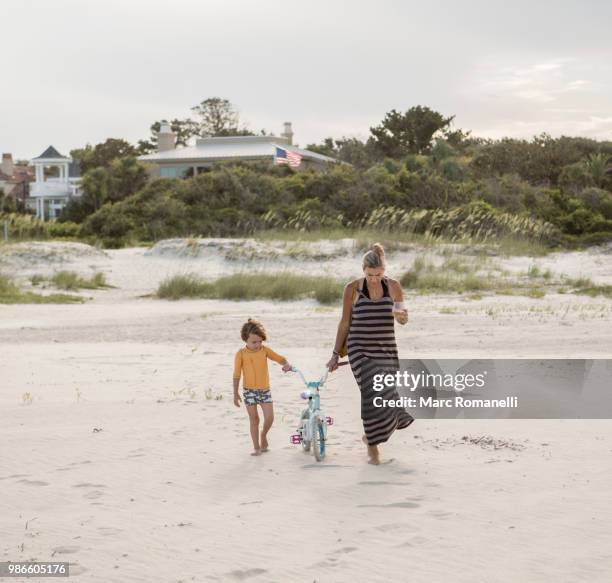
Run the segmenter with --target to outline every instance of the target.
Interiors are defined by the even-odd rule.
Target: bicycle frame
[[[321,378],[316,381],[308,381],[300,370],[294,367],[292,370],[300,376],[307,390],[301,393],[301,397],[308,400],[308,405],[302,412],[300,418],[300,425],[297,429],[297,433],[291,435],[290,442],[294,444],[302,444],[303,449],[307,452],[311,450],[313,444],[312,451],[317,461],[321,461],[325,456],[325,444],[327,436],[327,426],[333,424],[333,419],[322,414],[320,408],[320,388],[326,383],[329,372],[327,369]]]

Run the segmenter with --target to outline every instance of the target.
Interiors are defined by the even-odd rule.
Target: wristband
[[[340,355],[338,351],[334,350],[333,353],[333,355],[339,357]]]

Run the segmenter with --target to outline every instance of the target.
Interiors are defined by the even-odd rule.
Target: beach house
[[[36,217],[43,220],[55,219],[71,198],[81,196],[79,163],[59,153],[53,146],[49,146],[41,155],[31,160],[30,165],[34,167],[35,175],[35,180],[30,186],[30,195],[27,201],[28,207],[36,212]]]
[[[0,189],[6,197],[11,197],[25,206],[30,191],[29,184],[34,181],[34,173],[33,169],[21,164],[15,164],[11,153],[3,153],[0,165]]]
[[[224,162],[232,162],[266,161],[272,164],[285,164],[297,170],[322,170],[338,160],[293,145],[293,130],[290,122],[285,122],[283,133],[279,136],[242,136],[197,138],[194,145],[176,148],[176,137],[168,123],[162,123],[158,136],[158,145],[157,152],[140,156],[139,160],[150,165],[150,175],[169,178],[193,176],[211,169],[214,165]]]

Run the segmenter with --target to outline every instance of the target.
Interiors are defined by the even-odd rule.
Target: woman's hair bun
[[[385,253],[382,244],[378,243],[374,243],[371,247],[371,250],[381,257],[381,258],[384,257]]]

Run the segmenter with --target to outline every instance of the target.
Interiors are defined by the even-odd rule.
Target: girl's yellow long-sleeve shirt
[[[258,350],[251,350],[246,347],[239,350],[235,356],[233,379],[240,379],[242,373],[243,381],[243,387],[249,389],[269,390],[270,386],[267,359],[269,358],[281,364],[287,360],[267,346],[263,346]]]

